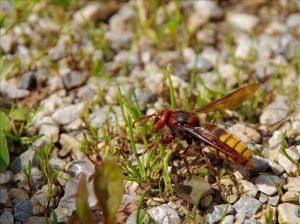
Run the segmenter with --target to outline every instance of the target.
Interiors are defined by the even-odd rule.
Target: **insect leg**
[[[214,176],[217,176],[217,172],[216,171],[213,167],[210,161],[207,157],[203,152],[203,150],[201,146],[199,146],[198,151],[199,154],[201,158],[203,158],[207,164],[209,168],[212,172]]]

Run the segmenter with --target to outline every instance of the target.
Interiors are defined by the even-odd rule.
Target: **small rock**
[[[0,223],[3,224],[14,224],[14,218],[11,212],[7,211],[3,211],[3,212],[0,216]]]
[[[68,69],[63,69],[65,70],[61,71],[61,75],[64,85],[68,91],[69,90],[72,89],[81,85],[86,81],[86,76],[83,74],[76,71],[72,71]]]
[[[38,216],[46,214],[45,213],[46,209],[43,205],[42,206],[39,202],[35,197],[33,197],[30,199],[33,205],[33,210],[32,212],[34,216]]]
[[[292,191],[288,191],[282,195],[281,200],[283,202],[289,202],[293,203],[294,202],[298,202],[300,205],[300,192]]]
[[[258,190],[257,186],[248,181],[244,180],[241,180],[241,183],[243,187],[243,193],[248,196],[254,198],[256,197]]]
[[[28,194],[25,190],[17,188],[14,188],[10,189],[8,193],[12,201],[14,199],[21,200],[25,200],[29,199],[29,195]]]
[[[273,206],[277,206],[280,198],[279,197],[277,194],[276,196],[270,197],[269,198],[268,203]]]
[[[274,102],[273,102],[269,105],[267,107],[263,113],[260,117],[260,123],[263,124],[268,125],[272,125],[280,121],[286,117],[289,114],[290,110],[287,100],[288,100],[286,96],[278,95],[280,96],[277,96]]]
[[[67,208],[71,210],[71,212],[75,210],[75,201],[77,192],[77,188],[78,180],[74,179],[69,180],[66,185],[65,188],[65,193],[63,197],[61,199],[59,203],[58,208]],[[91,182],[87,184],[88,193],[89,191],[88,198],[89,206],[92,207],[96,205],[97,204],[97,200],[93,189],[93,183]]]
[[[213,1],[195,1],[194,4],[194,8],[197,14],[203,18],[205,19],[212,20],[214,21],[223,19],[224,15],[224,10]]]
[[[15,174],[21,172],[22,172],[23,168],[27,167],[29,160],[30,160],[33,166],[37,164],[36,157],[36,153],[33,149],[29,149],[20,155],[11,163],[10,167],[11,171]]]
[[[83,113],[84,109],[84,103],[77,103],[79,104],[65,106],[61,107],[56,110],[52,116],[52,117],[56,123],[61,124],[63,125],[68,124],[77,119],[81,117]]]
[[[30,72],[25,73],[22,77],[19,83],[19,89],[22,89],[31,90],[35,88],[37,84],[37,79],[36,81],[35,73],[30,71]]]
[[[278,176],[284,172],[284,168],[282,166],[275,162],[271,160],[269,160],[269,165],[272,170],[273,173]]]
[[[279,177],[270,175],[260,175],[256,178],[255,182],[259,190],[260,191],[268,195],[272,195],[278,191],[278,188],[281,188],[282,183],[283,184],[281,179]]]
[[[281,153],[278,154],[278,162],[284,169],[288,174],[292,173],[296,173],[297,171],[297,165],[296,165],[300,158],[300,156],[298,152],[297,151],[296,147],[292,146],[292,147],[286,149],[286,152],[293,161],[295,161],[296,164],[295,164],[291,161],[284,155]]]
[[[58,127],[55,125],[48,124],[44,124],[40,126],[39,134],[43,134],[46,139],[50,142],[51,140],[54,144],[55,143],[58,141],[59,135],[59,127]]]
[[[66,223],[69,219],[69,217],[72,215],[73,211],[74,210],[67,208],[59,207],[54,210],[56,214],[57,220],[60,223],[64,223],[62,222]]]
[[[224,178],[220,180],[221,187],[224,188],[223,191],[224,192],[226,192],[225,195],[224,195],[227,202],[228,203],[232,204],[233,203],[239,198],[239,195],[237,187],[236,187],[234,182],[230,179],[226,179]]]
[[[83,25],[87,22],[94,22],[99,20],[103,21],[108,19],[117,9],[116,5],[112,2],[108,4],[107,4],[103,2],[89,2],[86,6],[76,12],[73,17],[75,24],[79,25]]]
[[[22,222],[26,222],[32,214],[32,211],[33,207],[32,202],[28,200],[24,200],[16,203],[13,210],[14,210],[14,215],[15,219]]]
[[[244,222],[246,218],[245,214],[243,213],[237,213],[235,216],[235,220],[234,224],[244,224]]]
[[[255,75],[259,80],[264,80],[268,78],[273,76],[276,71],[276,68],[270,63],[268,59],[262,58],[259,60],[258,60],[254,63],[254,67]],[[262,51],[261,53],[263,54]],[[259,49],[261,49],[260,47]]]
[[[261,222],[257,221],[259,220],[251,219],[246,219],[244,222],[244,224],[261,224]]]
[[[297,177],[288,177],[288,182],[285,186],[284,184],[284,188],[288,190],[289,191],[293,191],[300,192],[300,178],[299,176]]]
[[[257,24],[259,21],[259,20],[256,16],[247,14],[239,13],[230,13],[227,19],[230,24],[239,29],[247,32],[251,32]]]
[[[300,13],[294,13],[290,15],[289,15],[286,22],[287,24],[291,29],[298,28],[300,27]]]
[[[269,160],[259,156],[255,155],[253,156],[254,164],[254,170],[251,170],[252,173],[257,172],[255,173],[259,172],[262,172],[268,169],[269,167]]]
[[[94,174],[95,170],[95,166],[90,160],[85,158],[86,159],[76,160],[75,160],[69,163],[66,168],[66,172],[73,177],[74,177],[77,179],[82,175],[80,174],[85,174],[88,179]]]
[[[0,172],[0,185],[3,185],[8,183],[12,180],[13,174],[10,170],[6,170],[8,171]]]
[[[34,193],[43,186],[44,181],[42,175],[41,171],[36,167],[32,167],[31,172],[30,180],[32,184],[33,188],[33,193]]]
[[[243,196],[232,206],[234,210],[238,213],[244,213],[247,217],[251,217],[251,216],[256,214],[259,210],[261,208],[262,204],[261,202],[254,198],[252,198],[248,196]]]
[[[300,210],[300,206],[298,205],[293,204],[289,203],[283,203],[278,206],[278,218],[279,224],[283,224],[288,223],[293,224],[300,223],[300,219],[299,214]]]
[[[22,89],[20,89],[16,88],[16,86],[4,80],[1,80],[0,85],[0,94],[9,97],[11,99],[21,99],[27,97],[30,93],[30,91]]]
[[[24,223],[26,224],[41,224],[45,223],[45,217],[35,216],[30,217],[27,221],[27,222]]]
[[[126,224],[137,224],[136,220],[137,220],[136,214],[137,216],[137,211],[134,211],[134,212],[130,214],[126,221]],[[149,217],[146,213],[145,215],[145,212],[142,208],[140,211],[140,217],[143,217],[144,216],[143,220],[138,219],[140,220],[140,223],[148,223],[150,222]]]
[[[227,87],[231,87],[237,84],[237,79],[235,73],[236,75],[237,69],[231,64],[226,64],[222,63],[220,64],[219,65],[219,72],[221,76],[224,80],[226,84]]]
[[[226,204],[220,204],[222,205],[218,205],[214,206],[213,210],[208,210],[207,217],[207,219],[208,223],[212,224],[217,223],[219,222],[223,214],[226,213],[225,215],[231,212],[231,206]]]
[[[236,123],[238,124],[235,124],[229,128],[229,131],[236,134],[238,138],[246,143],[253,141],[258,142],[260,141],[261,137],[259,133],[256,130],[241,123]]]
[[[49,58],[54,61],[56,61],[65,57],[66,52],[65,51],[65,46],[62,44],[57,44],[57,45],[49,49],[48,52]]]
[[[79,151],[80,147],[80,141],[73,137],[64,133],[60,135],[60,138],[59,142],[63,148],[63,149],[68,150],[62,154],[61,153],[62,150],[59,151],[59,156],[64,157],[70,152],[68,151]]]
[[[1,189],[0,192],[0,204],[5,205],[9,202],[9,200],[8,193],[6,189]]]
[[[64,171],[66,164],[67,164],[66,161],[58,158],[51,158],[49,162],[51,167],[56,170],[63,171]]]
[[[212,202],[213,200],[213,199],[212,195],[208,195],[204,196],[201,200],[201,207],[206,208],[208,208]]]
[[[254,47],[253,41],[252,41],[248,38],[242,38],[242,39],[238,41],[238,44],[235,53],[235,57],[245,60],[249,57],[251,51]]]
[[[233,224],[234,222],[234,215],[228,215],[226,216],[225,216],[221,223],[222,224]]]
[[[266,194],[260,193],[259,197],[259,201],[264,204],[265,203],[268,201],[268,196]]]
[[[199,72],[201,73],[209,71],[213,69],[213,64],[207,59],[201,56],[199,57],[198,58],[198,59],[195,66],[196,66],[196,67],[198,71]]]
[[[120,49],[128,47],[133,37],[133,33],[131,31],[118,29],[112,29],[114,30],[107,31],[105,34],[105,36],[109,42],[111,46],[114,50],[120,50]]]
[[[162,204],[162,205],[149,209],[147,213],[157,224],[179,224],[181,221],[176,211],[168,206],[167,204]]]

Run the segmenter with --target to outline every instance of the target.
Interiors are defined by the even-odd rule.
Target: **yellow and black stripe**
[[[252,168],[254,167],[254,163],[252,153],[250,149],[246,146],[246,144],[236,137],[234,134],[230,133],[224,129],[221,128],[216,125],[212,124],[208,124],[204,129],[208,130],[213,137],[218,139],[224,143],[228,146],[233,150],[234,150],[235,155],[237,153],[243,156],[240,156],[232,157],[232,152],[228,152],[228,155],[225,150],[223,152],[217,149],[210,147],[210,150],[219,156],[223,159],[226,159],[232,161],[237,164],[243,166],[250,167],[248,168]]]

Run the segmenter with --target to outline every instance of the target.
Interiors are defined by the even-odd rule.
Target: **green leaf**
[[[78,223],[83,224],[87,223],[91,224],[94,223],[92,213],[89,207],[88,202],[88,194],[85,175],[81,175],[79,181],[77,188],[76,205],[76,210],[78,214],[79,218]]]
[[[26,121],[28,118],[28,116],[31,111],[29,107],[23,107],[19,108],[12,108],[14,109],[10,112],[9,117],[14,120],[22,121]]]
[[[6,170],[9,164],[9,155],[6,138],[5,132],[8,132],[10,129],[10,122],[7,116],[1,110],[0,112],[0,171],[2,171],[2,172]]]
[[[105,224],[111,224],[115,223],[115,217],[117,213],[120,206],[123,193],[123,184],[124,178],[121,167],[117,163],[116,161],[111,158],[106,158],[101,164],[96,167],[95,177],[94,182],[94,188],[98,201],[102,208],[105,219]]]

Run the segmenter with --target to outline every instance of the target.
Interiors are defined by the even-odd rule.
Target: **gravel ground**
[[[45,217],[60,222],[65,222],[76,213],[75,201],[79,177],[83,174],[88,178],[88,203],[99,223],[103,220],[93,188],[94,166],[107,156],[114,156],[123,170],[125,178],[123,199],[117,217],[117,223],[137,223],[136,214],[144,214],[144,219],[140,223],[238,223],[300,223],[300,62],[300,2],[296,0],[216,1],[139,1],[45,1],[1,1],[0,44],[1,58],[0,109],[9,115],[12,126],[10,133],[15,139],[7,137],[10,163],[6,171],[0,172],[0,223],[45,223]],[[202,123],[213,122],[233,133],[249,146],[254,156],[255,168],[248,169],[224,160],[204,149],[217,172],[219,177],[207,175],[208,170],[195,153],[186,156],[192,176],[188,175],[182,156],[177,153],[187,145],[179,140],[165,146],[155,145],[148,151],[146,144],[156,140],[149,126],[140,124],[131,129],[132,121],[143,114],[149,114],[172,106],[172,93],[177,109],[195,109],[245,84],[257,82],[261,85],[253,99],[235,110],[227,110],[211,114],[198,114]],[[42,162],[50,167],[47,173],[53,180],[45,178]],[[191,188],[188,194],[184,186]],[[159,134],[168,133],[167,128]],[[49,154],[44,154],[48,146]]]

